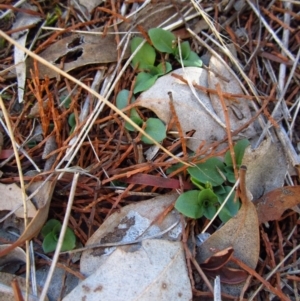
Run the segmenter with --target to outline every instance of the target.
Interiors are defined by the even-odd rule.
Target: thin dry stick
[[[56,264],[58,260],[60,253],[61,248],[63,243],[65,234],[67,229],[69,218],[71,211],[74,199],[77,184],[79,176],[79,173],[75,173],[73,179],[69,197],[65,215],[63,223],[58,241],[56,249],[54,254],[52,263],[49,271],[40,297],[40,301],[41,301],[45,300],[47,291],[48,291],[51,280],[55,270]]]
[[[135,123],[125,114],[109,101],[95,91],[91,89],[86,85],[67,73],[55,66],[50,63],[46,60],[24,47],[15,41],[7,35],[2,31],[0,29],[0,36],[7,40],[7,41],[20,49],[26,53],[34,59],[38,61],[59,74],[67,78],[72,81],[79,86],[83,88],[96,97],[100,100],[97,104],[95,111],[97,111],[98,105],[100,106],[101,103],[106,105],[121,116],[123,118],[130,124],[138,131],[149,139],[164,152],[177,161],[187,166],[191,165],[183,161],[179,158],[174,155],[156,141],[148,134],[141,128]],[[94,116],[96,118],[90,118],[89,120],[97,118]]]
[[[20,159],[16,145],[16,143],[8,114],[2,98],[0,95],[0,106],[7,126],[12,144],[19,175],[21,189],[22,195],[22,199],[24,210],[24,225],[25,229],[27,228],[28,220],[27,221],[28,213],[27,208],[26,195],[24,181],[21,163]],[[30,263],[29,248],[29,244],[27,240],[26,243],[26,300],[28,295],[29,281]]]
[[[221,87],[219,83],[217,83],[216,88],[221,103],[225,118],[226,128],[228,138],[228,142],[230,151],[230,153],[232,160],[235,177],[236,181],[238,178],[238,173],[236,163],[234,150],[233,146],[232,137],[230,126],[230,122],[228,114],[228,110],[226,106],[224,98],[222,92]]]
[[[265,281],[261,281],[262,283],[258,288],[252,295],[249,299],[249,301],[252,301],[265,284],[266,281],[280,268],[282,264],[296,252],[300,249],[300,244],[297,246],[289,252],[285,258],[281,261],[278,264],[269,274],[265,279],[261,278]],[[282,300],[284,300],[283,298]],[[289,300],[288,298],[287,300]]]
[[[16,278],[14,278],[11,283],[11,284],[13,290],[15,301],[24,301],[22,293],[18,282]]]
[[[240,260],[236,258],[233,256],[231,259],[231,261],[235,263],[250,274],[257,278],[262,283],[261,287],[264,286],[268,289],[274,294],[280,298],[280,300],[289,301],[290,301],[290,299],[286,297],[283,293],[279,291],[275,288],[265,279],[259,275],[256,271],[252,269]],[[254,293],[248,301],[253,300],[253,299],[256,294]]]

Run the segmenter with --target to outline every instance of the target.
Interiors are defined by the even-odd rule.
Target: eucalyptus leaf
[[[138,93],[146,90],[153,86],[153,85],[158,77],[158,75],[153,75],[149,73],[142,72],[137,75],[135,86],[134,89],[133,93]]]
[[[173,47],[173,43],[176,42],[176,38],[174,34],[173,34],[169,31],[164,30],[160,28],[153,28],[148,31],[148,33],[151,40],[151,41],[156,49],[161,52],[165,52],[171,54],[175,53],[175,48]]]
[[[211,186],[216,186],[221,185],[224,181],[223,177],[222,177],[218,171],[217,166],[222,172],[224,169],[224,163],[217,158],[209,158],[208,160],[203,163],[199,163],[194,167],[189,167],[188,170],[189,174],[194,178],[201,183],[206,184],[204,183],[209,182],[213,185]]]
[[[186,192],[185,192],[179,196],[175,203],[175,208],[180,212],[186,216],[192,218],[196,219],[202,217],[203,215],[203,208],[199,203],[198,196],[200,191],[196,190],[191,190]]]
[[[138,68],[138,70],[142,70],[147,69],[150,67],[148,66],[153,66],[155,61],[156,55],[155,50],[150,44],[146,42],[133,58],[132,63],[133,68]],[[130,47],[131,47],[131,53],[133,53],[137,48],[144,40],[145,39],[138,37],[136,37],[132,39]]]
[[[166,127],[165,125],[160,119],[156,118],[149,118],[148,120],[147,118],[145,132],[151,136],[155,141],[160,142],[164,139],[166,138]],[[145,143],[149,144],[153,144],[153,142],[146,137],[144,136],[142,136],[141,140]]]

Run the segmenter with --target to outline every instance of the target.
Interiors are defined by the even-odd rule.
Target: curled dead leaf
[[[56,179],[51,181],[47,181],[42,188],[38,192],[35,196],[36,203],[42,204],[38,210],[36,214],[22,234],[15,242],[5,249],[0,251],[0,257],[1,257],[6,255],[17,247],[21,245],[26,241],[31,239],[37,235],[40,231],[47,219],[52,196],[56,183]],[[40,184],[43,182],[35,182],[35,185]]]
[[[279,188],[269,192],[260,198],[253,202],[256,207],[259,223],[264,223],[266,222],[280,219],[280,218],[284,211],[293,207],[300,203],[300,186],[284,186],[286,187]]]

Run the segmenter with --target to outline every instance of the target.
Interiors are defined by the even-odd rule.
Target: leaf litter
[[[270,249],[264,239],[260,244],[262,250],[267,249],[267,256],[261,258],[258,269],[263,277],[268,271],[267,266],[275,267],[274,260],[278,263],[283,254],[287,256],[287,247],[299,242],[295,230],[297,215],[291,211],[282,216],[283,212],[296,204],[294,195],[284,195],[282,186],[297,184],[297,178],[290,163],[298,164],[293,145],[297,144],[298,137],[295,131],[299,125],[296,109],[299,89],[293,77],[297,72],[297,45],[295,35],[289,35],[289,45],[278,43],[282,33],[273,31],[263,14],[257,18],[255,7],[241,0],[240,6],[219,5],[218,18],[214,21],[218,29],[209,22],[208,16],[216,17],[216,8],[209,5],[192,9],[194,21],[205,20],[205,26],[199,27],[198,36],[192,34],[198,30],[194,22],[188,23],[188,30],[182,27],[185,36],[192,37],[194,50],[204,57],[216,51],[208,66],[206,77],[210,86],[204,85],[197,76],[186,83],[186,74],[174,72],[172,82],[166,84],[173,88],[175,84],[187,92],[182,95],[173,93],[177,121],[182,126],[186,120],[180,120],[185,103],[184,98],[193,98],[196,94],[210,109],[205,111],[209,118],[199,118],[190,126],[180,131],[175,125],[176,119],[170,112],[168,92],[173,90],[166,86],[152,91],[163,90],[163,99],[166,104],[168,136],[163,142],[167,149],[179,156],[182,139],[186,136],[190,148],[197,152],[198,157],[224,156],[226,133],[223,127],[224,123],[223,110],[217,109],[216,82],[220,85],[230,117],[231,130],[241,137],[253,138],[251,147],[255,148],[255,132],[259,135],[262,131],[252,118],[254,111],[259,112],[259,125],[268,124],[268,138],[258,150],[248,150],[253,155],[248,161],[247,186],[255,199],[261,198],[256,206],[259,218],[263,212],[265,220],[271,217],[265,208],[274,206],[276,222],[272,223],[268,234],[274,250]],[[163,177],[171,164],[167,155],[158,151],[150,163],[140,160],[149,146],[141,143],[137,134],[125,132],[123,121],[105,107],[98,115],[85,140],[81,142],[76,156],[68,164],[82,171],[69,224],[73,228],[80,243],[85,244],[95,231],[108,220],[113,212],[118,212],[129,204],[147,199],[156,194],[163,195],[172,188],[184,187],[189,180],[184,173],[177,177],[186,167],[173,171],[170,176],[180,183],[153,185],[153,178],[144,177],[141,183],[135,178],[134,183],[125,184],[120,179],[140,174]],[[30,90],[25,84],[25,94],[25,103],[18,107],[15,103],[13,90],[8,86],[2,94],[10,113],[16,139],[42,169],[54,170],[61,174],[49,208],[49,217],[64,218],[64,202],[69,192],[70,174],[61,168],[61,161],[72,137],[78,135],[83,127],[79,124],[73,135],[67,121],[71,113],[78,119],[81,111],[81,104],[90,95],[66,79],[54,79],[38,82],[37,77],[43,78],[46,73],[52,78],[57,74],[39,64],[37,71],[31,62],[35,83]],[[82,32],[70,33],[58,32],[52,35],[39,38],[35,48],[51,62],[71,72],[87,84],[91,83],[97,68],[103,68],[103,83],[111,85],[106,79],[112,70],[120,70],[122,63],[118,58],[122,51],[116,52],[116,40],[124,38],[121,33],[117,36],[109,34],[101,40]],[[154,19],[148,17],[152,8],[162,11],[158,3],[146,6],[141,14],[129,18],[129,22],[117,23],[121,18],[119,13],[126,11],[125,15],[129,15],[131,6],[113,6],[101,3],[93,12],[90,6],[88,14],[82,10],[83,21],[78,21],[78,11],[72,9],[68,18],[62,18],[59,12],[63,7],[58,5],[53,24],[57,27],[73,29],[84,29],[90,32],[102,30],[113,33],[118,26],[118,31],[140,31],[144,37],[147,29],[157,25],[146,25]],[[283,17],[290,28],[294,28],[298,17],[293,12],[297,6],[280,2],[278,6],[270,4],[268,17],[272,17],[272,27]],[[115,93],[104,94],[113,102],[120,89],[133,89],[134,75],[129,66],[114,85]],[[203,271],[213,270],[224,276],[223,269],[226,264],[227,271],[234,272],[227,278],[246,273],[239,268],[228,267],[225,259],[212,268],[219,253],[215,252],[207,260],[208,267],[203,266]],[[277,289],[292,297],[296,293],[290,290],[293,282],[282,270],[270,282]],[[278,143],[271,127],[282,121],[274,109],[277,99],[281,100],[281,112],[285,118],[279,134],[291,140],[290,144]],[[57,138],[52,153],[53,160],[46,169],[41,156],[49,134]],[[35,127],[34,121],[38,120],[43,126],[44,141],[35,141],[35,145],[27,145],[24,138],[31,135],[30,130]],[[188,274],[190,278],[194,296],[209,296],[188,262]],[[15,163],[10,159],[3,170],[2,184],[18,183],[19,179],[14,176]],[[144,120],[160,113],[158,100],[151,107],[145,99],[145,107],[137,106],[138,113]],[[12,78],[7,67],[11,63],[8,49],[1,48],[1,57],[7,59],[0,75],[6,86]],[[218,41],[223,42],[219,32],[232,39],[236,54],[232,64],[227,58],[232,58]],[[202,219],[195,224],[187,221],[186,230],[200,232],[206,222]],[[252,42],[258,37],[267,37],[271,52]],[[65,89],[70,97],[69,105],[56,108]],[[193,102],[184,118],[189,119],[194,109],[201,115],[204,111],[198,107],[199,103]],[[34,118],[27,118],[32,105],[37,103],[32,94],[39,100]],[[251,298],[252,288],[258,284],[253,282],[250,289],[246,287],[241,291]],[[225,59],[218,70],[214,65],[221,60],[216,58],[223,52]],[[243,82],[237,83],[228,72],[232,69]],[[23,171],[28,171],[32,164],[23,158]],[[262,289],[260,293],[262,299],[269,298],[269,291]],[[201,128],[210,123],[214,124],[198,137]],[[221,231],[223,227],[216,231],[218,220],[210,230],[214,235]],[[51,9],[43,3],[39,8],[39,13]],[[241,35],[233,28],[237,25],[247,35]],[[97,57],[106,55],[115,57],[107,61]],[[183,4],[176,7],[170,6],[170,12],[175,13]],[[294,258],[289,258],[287,264],[297,264]],[[243,17],[237,22],[237,16],[243,9]],[[122,251],[118,258],[125,258],[128,254]],[[90,51],[101,47],[110,51]],[[273,161],[258,153],[260,149]],[[71,264],[74,273],[80,267]],[[244,124],[249,124],[244,131],[239,130]],[[69,265],[62,256],[59,262]],[[11,146],[5,139],[5,150]],[[286,187],[287,191],[292,191],[298,188]],[[167,241],[158,241],[162,245],[168,245]],[[141,22],[137,27],[135,21],[140,18]],[[210,35],[208,28],[214,33],[214,38]],[[240,66],[244,66],[243,72],[239,73]],[[153,13],[158,19],[162,14]],[[283,27],[282,31],[289,31],[288,27]],[[239,90],[230,90],[233,85]],[[220,127],[220,132],[211,131]],[[85,27],[84,22],[92,21]],[[247,18],[253,10],[252,18]],[[100,15],[102,22],[96,21]],[[90,113],[94,105],[90,103]],[[283,288],[281,280],[286,282]],[[48,35],[50,29],[44,30]],[[79,286],[82,294],[84,288]],[[126,51],[123,58],[129,55]],[[45,103],[44,112],[41,108]],[[190,22],[188,17],[184,22]],[[264,6],[263,0],[259,5]],[[275,85],[278,81],[277,92]],[[252,250],[257,253],[256,247]]]

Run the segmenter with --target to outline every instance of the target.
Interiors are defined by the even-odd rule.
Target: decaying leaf
[[[11,284],[14,279],[17,280],[18,284],[20,288],[24,299],[25,299],[26,291],[26,279],[20,276],[12,275],[14,274],[5,273],[1,272],[0,275],[0,301],[14,301],[16,300],[14,294]],[[36,301],[37,297],[33,295],[33,292],[31,288],[29,291],[28,301]],[[38,292],[41,293],[41,290],[38,286]],[[46,296],[45,301],[50,300]]]
[[[26,241],[31,239],[39,233],[42,227],[47,219],[52,196],[56,183],[56,179],[51,181],[47,181],[34,197],[36,204],[41,204],[36,214],[22,234],[18,239],[18,240],[5,249],[0,251],[0,257],[4,256],[22,244]],[[41,185],[43,182],[35,182],[35,185]]]
[[[229,262],[232,256],[234,251],[232,247],[227,248],[221,251],[217,252],[200,265],[202,269],[206,275],[212,278],[216,278],[216,276],[219,276],[222,283],[231,284],[238,284],[245,281],[248,275],[244,270],[230,268],[225,266],[227,262]]]
[[[181,241],[177,241],[173,242],[165,240],[155,239],[145,240],[139,245],[132,246],[128,250],[127,246],[120,247],[111,255],[107,256],[103,265],[95,267],[96,271],[79,284],[72,292],[63,299],[63,301],[76,300],[96,301],[100,300],[129,301],[137,300],[141,301],[156,300],[164,301],[175,300],[180,300],[187,301],[192,300],[192,294],[190,282],[187,271],[185,257]]]
[[[263,223],[274,220],[279,220],[284,211],[300,204],[300,186],[284,186],[286,187],[279,188],[269,192],[260,198],[253,202],[256,207],[258,216],[259,223]]]
[[[23,97],[25,89],[26,75],[25,53],[16,46],[14,49],[14,62],[16,67],[16,71],[18,86],[18,95],[19,103],[23,102]],[[12,28],[14,29],[22,27],[26,27],[30,25],[38,23],[40,21],[40,17],[31,15],[27,13],[21,12],[16,13],[16,19],[14,23]],[[13,38],[21,45],[25,47],[29,30],[28,29],[16,32],[12,34],[12,38]],[[30,10],[37,11],[37,7],[29,4],[28,3],[24,3],[21,8]]]
[[[250,145],[246,150],[243,157],[242,164],[248,167],[246,178],[247,188],[251,193],[253,197],[253,201],[261,197],[265,194],[279,187],[283,186],[285,177],[287,170],[288,165],[285,152],[279,142],[275,143],[272,142],[271,139],[267,139],[263,141],[257,149],[252,150]]]
[[[62,58],[69,60],[63,64],[63,70],[67,72],[81,66],[90,64],[115,62],[118,58],[117,51],[117,46],[115,38],[115,34],[110,34],[114,31],[112,26],[105,37],[102,37],[101,34],[95,36],[95,33],[103,31],[103,28],[98,28],[94,30],[90,30],[90,34],[72,34],[47,47],[40,55],[49,62],[58,67],[62,67],[59,65]],[[174,15],[175,17],[169,22],[173,22],[176,20],[180,20],[180,18],[177,14],[176,8],[167,1],[160,1],[160,2],[148,5],[134,16],[125,22],[119,24],[118,28],[120,32],[125,32],[132,30],[137,31],[137,25],[142,26],[144,30],[159,26],[160,24]],[[43,78],[47,75],[49,78],[56,77],[57,73],[41,64],[38,62],[39,77]],[[27,70],[33,69],[33,62],[31,58],[29,58],[27,64]],[[129,57],[130,52],[127,48],[124,59]],[[31,77],[29,71],[26,76]],[[125,35],[120,34],[120,39]]]
[[[204,140],[208,144],[220,140],[224,137],[225,133],[224,129],[205,111],[191,91],[188,85],[175,78],[170,74],[167,75],[160,77],[151,88],[141,94],[135,104],[139,106],[145,107],[151,110],[162,120],[167,124],[171,121],[172,114],[170,107],[170,101],[168,93],[170,91],[172,92],[174,108],[178,117],[178,120],[184,133],[194,130],[196,131],[192,138],[187,140],[187,145],[190,149],[195,151]],[[205,87],[207,87],[207,72],[205,69],[194,67],[186,67],[185,70],[181,69],[178,69],[172,72],[181,76],[188,77],[190,81]],[[209,97],[203,92],[197,91],[196,93],[206,107],[215,115]],[[178,131],[175,125],[172,130]]]
[[[121,243],[129,243],[138,239],[145,238],[160,233],[174,224],[179,221],[179,213],[175,210],[173,210],[166,215],[162,221],[160,221],[160,216],[175,202],[178,195],[177,193],[170,193],[172,194],[161,195],[152,199],[123,207],[120,211],[115,213],[108,217],[100,227],[90,238],[85,246],[102,243],[112,243],[116,242]],[[92,250],[89,249],[83,252],[80,263],[80,270],[84,275],[89,276],[106,261],[109,254],[115,251],[116,247],[103,247]],[[180,222],[176,227],[164,235],[162,238],[170,240],[177,240],[180,238],[181,228]]]
[[[0,211],[5,210],[10,210],[8,211],[15,210],[17,207],[18,209],[14,212],[17,217],[22,218],[24,217],[24,213],[21,188],[14,183],[12,184],[4,184],[0,183],[0,196],[1,194],[0,203]],[[33,205],[31,201],[27,201],[27,207],[28,217],[30,218],[34,217],[36,213],[36,209],[34,205]]]
[[[210,89],[216,90],[217,83],[221,88],[222,92],[234,94],[244,95],[243,91],[239,83],[235,77],[230,73],[226,66],[219,60],[216,57],[212,56],[210,60],[209,66],[208,79],[208,85]],[[239,128],[251,119],[251,115],[249,105],[247,100],[241,97],[232,100],[224,99],[226,105],[228,109],[228,113],[230,120],[230,124],[231,130],[235,130]],[[211,103],[216,113],[225,124],[225,117],[219,97],[217,94],[210,94]],[[249,138],[254,136],[256,133],[252,122],[242,133],[244,139],[245,136]]]
[[[216,252],[227,248],[232,247],[234,251],[233,256],[239,259],[253,269],[256,267],[259,256],[259,226],[257,214],[255,207],[252,202],[248,199],[246,191],[245,178],[246,171],[242,166],[240,169],[240,188],[242,205],[237,215],[231,219],[222,227],[214,233],[198,247],[196,258],[200,264],[204,262]],[[230,294],[238,295],[242,287],[237,287],[231,286]]]

